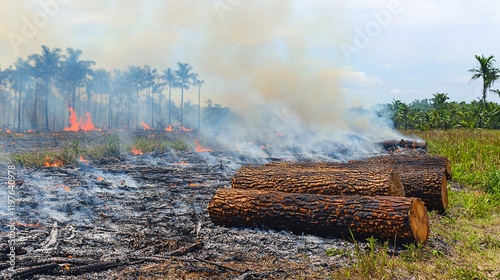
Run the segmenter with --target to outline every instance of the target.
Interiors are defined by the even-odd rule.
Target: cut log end
[[[415,239],[420,243],[425,244],[428,239],[430,230],[429,227],[429,222],[426,208],[423,202],[419,199],[415,199],[413,202],[409,211],[409,217],[411,229],[413,235]]]

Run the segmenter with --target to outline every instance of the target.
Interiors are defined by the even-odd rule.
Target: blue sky
[[[148,64],[161,70],[175,66],[176,61],[189,62],[205,82],[204,93],[215,101],[230,106],[243,100],[247,103],[287,101],[295,111],[303,104],[316,107],[321,103],[342,102],[349,105],[370,105],[395,99],[410,102],[415,99],[431,98],[437,92],[448,93],[452,101],[469,101],[479,98],[481,93],[481,81],[469,82],[468,69],[476,66],[474,54],[495,55],[500,57],[500,1],[433,0],[411,1],[407,0],[341,1],[286,1],[236,0],[182,1],[94,0],[84,1],[50,0],[38,1],[22,0],[18,1],[2,1],[0,9],[0,65],[5,68],[17,59],[39,51],[42,44],[63,49],[70,47],[83,49],[85,59],[95,60],[98,65],[109,69]],[[27,21],[34,25],[36,30],[22,34]],[[346,46],[355,47],[357,52],[346,55]],[[369,41],[359,45],[359,36],[368,37]],[[489,95],[489,101],[500,102],[500,98]],[[12,42],[13,37],[23,41]]]

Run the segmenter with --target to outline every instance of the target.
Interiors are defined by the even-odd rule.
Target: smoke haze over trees
[[[58,48],[50,48],[44,45],[40,54],[32,54],[25,59],[19,58],[14,65],[0,69],[0,105],[2,110],[0,126],[20,130],[61,130],[68,125],[68,109],[73,108],[79,116],[84,116],[88,111],[98,127],[111,129],[139,127],[143,121],[156,128],[163,129],[169,124],[180,125],[186,124],[193,128],[197,128],[199,103],[193,104],[191,100],[200,100],[197,95],[201,93],[201,82],[190,64],[178,62],[177,68],[155,69],[147,65],[141,66],[129,66],[125,69],[113,69],[95,68],[95,61],[82,59],[82,50],[69,48],[64,52]],[[213,106],[211,102],[202,109],[209,112],[207,116],[211,116],[225,109],[218,105]],[[177,102],[173,100],[184,100],[184,94],[190,95],[187,102]],[[196,90],[189,91],[190,87],[196,88]]]

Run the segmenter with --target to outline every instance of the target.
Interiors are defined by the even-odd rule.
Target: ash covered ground
[[[340,267],[352,264],[353,260],[346,254],[327,255],[328,248],[349,252],[355,245],[342,239],[300,235],[263,229],[225,228],[211,224],[207,210],[208,203],[218,188],[230,188],[230,178],[240,166],[246,164],[260,164],[270,160],[289,160],[274,158],[254,158],[231,151],[216,150],[209,152],[198,152],[189,148],[184,150],[171,150],[138,155],[123,153],[117,157],[86,159],[74,164],[58,167],[26,167],[15,165],[15,193],[16,205],[13,218],[8,209],[8,189],[2,186],[1,225],[0,269],[3,277],[54,279],[283,279],[309,278],[328,279],[328,275]],[[42,137],[20,137],[2,140],[4,163],[0,167],[1,185],[7,185],[8,153],[44,148],[58,148],[79,134],[55,134]],[[9,234],[12,230],[7,224],[15,221],[15,270],[9,264]]]

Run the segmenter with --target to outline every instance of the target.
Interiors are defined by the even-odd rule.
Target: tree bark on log
[[[445,157],[433,156],[411,155],[387,155],[385,156],[381,156],[369,158],[358,160],[349,161],[349,164],[358,164],[362,165],[371,164],[377,166],[388,167],[398,172],[424,170],[437,170],[445,172],[447,179],[450,180],[452,179],[451,165],[449,160]]]
[[[413,172],[401,172],[401,179],[405,192],[405,196],[410,197],[416,197],[422,200],[429,211],[436,211],[442,214],[445,213],[448,203],[447,180],[444,172],[436,171],[428,171],[420,170]]]
[[[231,180],[232,188],[290,192],[293,193],[304,193],[330,195],[360,195],[373,196],[377,195],[382,196],[405,196],[404,189],[398,174],[390,171],[368,170],[356,170],[349,168],[329,168],[326,170],[317,170],[302,168],[267,168],[246,166],[239,169]]]
[[[372,236],[380,240],[395,240],[399,243],[416,242],[425,243],[429,235],[429,223],[426,208],[420,199],[416,198],[381,196],[372,197],[364,196],[336,196],[288,193],[283,192],[233,189],[219,189],[210,202],[208,208],[210,219],[214,224],[231,227],[262,227],[277,230],[289,230],[297,234],[307,233],[325,237],[334,236],[349,238],[352,234],[358,240]]]
[[[445,157],[418,156],[400,155],[388,155],[383,156],[352,161],[348,163],[301,162],[274,162],[258,167],[251,167],[259,169],[255,173],[264,173],[277,169],[300,169],[319,172],[327,172],[332,169],[373,170],[377,170],[385,172],[390,171],[395,171],[400,177],[406,197],[415,197],[419,198],[425,203],[426,207],[429,211],[437,211],[443,214],[448,205],[447,178],[451,176],[450,161]]]

